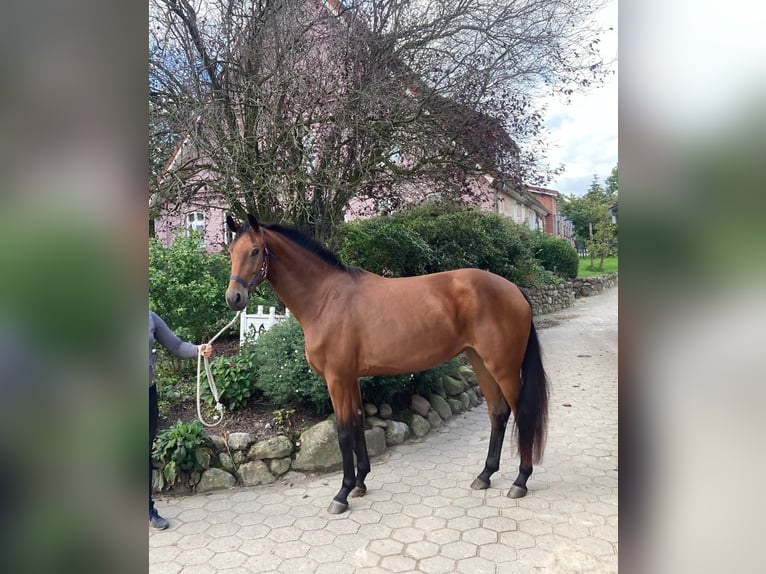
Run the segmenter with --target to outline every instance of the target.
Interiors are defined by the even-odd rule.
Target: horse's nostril
[[[235,302],[238,303],[240,302],[241,298],[241,294],[237,292]]]

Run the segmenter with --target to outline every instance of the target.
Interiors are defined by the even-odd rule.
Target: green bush
[[[156,312],[181,339],[196,343],[206,342],[232,318],[224,296],[230,273],[230,266],[226,258],[219,254],[207,255],[197,233],[178,232],[171,247],[167,247],[154,237],[149,240],[149,307]]]
[[[299,405],[308,407],[318,414],[328,414],[332,409],[325,381],[310,368],[305,357],[305,345],[303,332],[299,324],[294,318],[290,317],[261,334],[252,345],[252,361],[256,371],[257,387],[267,397],[280,407],[289,407]]]
[[[391,219],[379,217],[365,220],[357,220],[343,226],[341,246],[338,250],[338,255],[346,264],[359,266],[378,275],[399,277],[420,275],[426,273],[433,266],[432,262],[434,255],[428,244],[406,226]]]
[[[523,286],[528,286],[547,281],[539,272],[538,265],[531,251],[530,231],[499,215],[472,208],[455,206],[444,202],[427,202],[416,207],[401,211],[392,216],[356,221],[343,226],[338,253],[344,261],[382,275],[410,276],[468,267],[488,270]]]
[[[174,486],[184,474],[188,475],[190,486],[197,484],[201,476],[201,472],[209,467],[212,454],[211,441],[205,434],[201,422],[197,419],[188,424],[178,420],[175,425],[159,431],[155,441],[152,453],[153,460],[159,467],[163,485]]]
[[[576,249],[564,240],[547,235],[537,231],[535,239],[535,243],[534,254],[544,268],[566,279],[573,279],[577,277],[579,263],[579,259]]]
[[[310,369],[305,357],[305,343],[302,329],[295,319],[291,317],[262,334],[252,346],[252,360],[257,372],[257,388],[277,405],[284,408],[300,405],[307,407],[317,414],[323,415],[333,411],[325,381]],[[374,377],[361,377],[360,382],[363,401],[377,404],[394,402],[397,396],[404,395],[408,406],[412,392],[427,393],[436,391],[436,379],[443,374],[454,374],[465,362],[462,357],[457,357],[431,369],[417,373]]]
[[[210,368],[221,403],[230,411],[247,407],[254,389],[255,377],[255,369],[251,355],[245,349],[237,355],[230,357],[218,357],[210,361]],[[201,398],[209,405],[214,405],[215,401],[204,373],[201,382]]]

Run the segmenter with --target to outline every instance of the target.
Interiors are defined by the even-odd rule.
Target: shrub
[[[234,410],[246,407],[254,390],[255,372],[252,357],[247,351],[243,350],[240,354],[230,357],[218,357],[210,362],[210,368],[221,403],[229,410]],[[215,401],[204,373],[201,382],[201,398],[209,405],[214,405]]]
[[[346,224],[342,231],[342,237],[338,254],[343,261],[350,265],[356,265],[379,275],[401,277],[425,274],[432,265],[433,253],[429,245],[415,233],[404,225],[389,218],[380,217],[371,219],[359,220]]]
[[[257,387],[267,397],[280,407],[289,407],[303,404],[319,414],[326,414],[332,411],[328,392],[324,380],[309,367],[305,357],[305,345],[303,332],[299,323],[291,316],[260,335],[252,345],[252,361],[256,371]]]
[[[535,238],[534,254],[544,268],[566,279],[573,279],[577,277],[579,263],[579,259],[576,249],[564,240],[560,239],[538,232]]]
[[[189,474],[190,487],[198,483],[201,476],[201,472],[209,467],[212,453],[211,441],[204,433],[202,423],[197,419],[188,424],[178,420],[175,425],[159,431],[153,448],[152,457],[159,467],[163,485],[173,486],[178,482],[183,474]]]
[[[338,251],[343,260],[379,274],[398,276],[410,276],[468,267],[488,270],[523,286],[535,284],[545,280],[539,274],[538,265],[532,254],[529,230],[499,215],[465,207],[456,206],[443,202],[427,202],[418,206],[401,211],[390,217],[381,217],[352,222],[343,227],[341,245]]]
[[[219,254],[207,255],[197,233],[178,232],[171,247],[167,247],[154,237],[149,240],[149,296],[150,308],[158,314],[181,339],[197,343],[206,341],[230,320],[231,315],[224,298],[225,289],[230,272],[229,262]]]

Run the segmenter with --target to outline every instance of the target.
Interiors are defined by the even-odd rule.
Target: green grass
[[[598,268],[600,260],[600,258],[594,258],[594,263],[595,269],[590,269],[591,261],[589,257],[585,257],[579,259],[578,278],[587,277],[609,273],[618,273],[618,257],[608,257],[604,259],[603,268],[599,270]]]

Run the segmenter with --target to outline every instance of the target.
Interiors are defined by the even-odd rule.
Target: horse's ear
[[[226,222],[229,229],[231,231],[236,234],[238,232],[239,228],[239,227],[235,222],[231,215],[227,214],[226,218]]]
[[[260,227],[258,222],[255,217],[251,214],[248,213],[248,221],[251,227],[254,231],[257,231]]]

